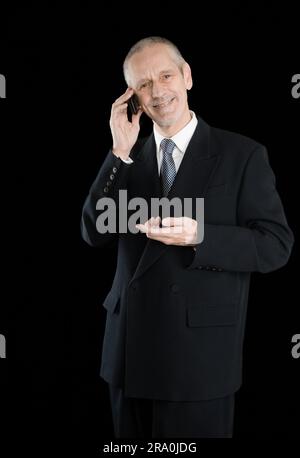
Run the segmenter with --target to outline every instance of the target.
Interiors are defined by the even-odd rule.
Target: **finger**
[[[114,104],[124,103],[126,101],[133,95],[133,89],[128,87],[124,93],[119,97],[115,100]]]
[[[127,112],[127,108],[128,104],[126,103],[122,103],[124,104],[117,105],[113,105],[112,112],[113,115],[115,115],[120,113]]]
[[[156,218],[154,217],[149,217],[151,218],[142,224],[147,227],[152,227],[150,226],[156,225]]]
[[[159,227],[160,222],[160,218],[159,216],[157,217],[152,217],[143,224],[136,224],[136,227],[143,232],[149,232],[153,229],[155,231],[160,228]]]
[[[147,222],[150,228],[151,227],[158,227],[160,223],[160,217],[151,217],[149,221]]]
[[[154,218],[155,222],[155,225],[159,227],[161,223],[161,219],[160,216],[158,216]]]
[[[135,226],[139,231],[143,233],[147,233],[148,231],[146,227],[144,225],[140,224],[136,224]]]
[[[143,113],[143,111],[140,107],[137,114],[133,114],[132,117],[132,124],[136,126],[139,124],[140,118]]]
[[[184,224],[184,217],[167,217],[162,219],[162,225],[165,226],[170,226],[168,227],[177,226],[183,226]]]
[[[143,224],[146,230],[150,229],[149,228],[152,224],[152,218],[151,218],[148,220]]]
[[[170,227],[162,228],[158,226],[154,227],[152,227],[148,229],[148,232],[151,234],[157,235],[165,238],[175,236],[175,238],[178,234],[182,234],[184,232],[183,227],[183,226]]]

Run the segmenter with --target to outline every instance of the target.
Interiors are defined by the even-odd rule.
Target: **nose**
[[[153,82],[152,87],[152,97],[155,98],[159,98],[163,97],[164,93],[164,89],[162,84],[159,82]]]

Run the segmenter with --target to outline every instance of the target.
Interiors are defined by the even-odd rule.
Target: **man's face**
[[[192,88],[192,81],[190,69],[187,63],[183,63],[182,69],[178,67],[175,57],[171,49],[166,44],[154,44],[131,56],[128,67],[128,74],[130,79],[130,83],[137,95],[141,106],[143,110],[157,125],[163,129],[171,130],[175,132],[181,129],[189,120],[190,116],[187,99],[187,89]]]

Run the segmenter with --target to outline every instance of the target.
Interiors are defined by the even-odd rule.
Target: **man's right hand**
[[[126,92],[123,94],[113,103],[111,111],[110,124],[113,140],[113,146],[112,153],[124,160],[128,159],[131,150],[137,140],[140,128],[139,122],[142,111],[141,107],[136,115],[132,114],[132,123],[128,119],[127,113],[128,99],[134,94],[133,89],[127,88]]]

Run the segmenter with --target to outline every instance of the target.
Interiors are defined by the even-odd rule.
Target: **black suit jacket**
[[[251,272],[269,272],[283,266],[289,258],[293,241],[293,235],[287,224],[282,205],[275,187],[275,178],[269,164],[265,147],[246,137],[209,126],[199,117],[197,128],[189,144],[168,197],[204,197],[204,239],[195,251],[190,247],[170,246],[149,239],[143,234],[98,234],[95,223],[99,213],[96,209],[96,201],[102,197],[113,197],[118,204],[118,189],[127,189],[129,198],[142,197],[150,202],[151,197],[161,196],[154,137],[150,136],[142,145],[138,141],[130,154],[135,163],[127,165],[110,152],[104,162],[85,202],[82,219],[82,237],[91,246],[101,246],[113,238],[118,236],[118,255],[116,272],[112,287],[104,303],[107,315],[102,357],[101,374],[106,381],[123,388],[128,396],[180,401],[212,399],[235,392],[241,384],[243,342],[250,276]]]

